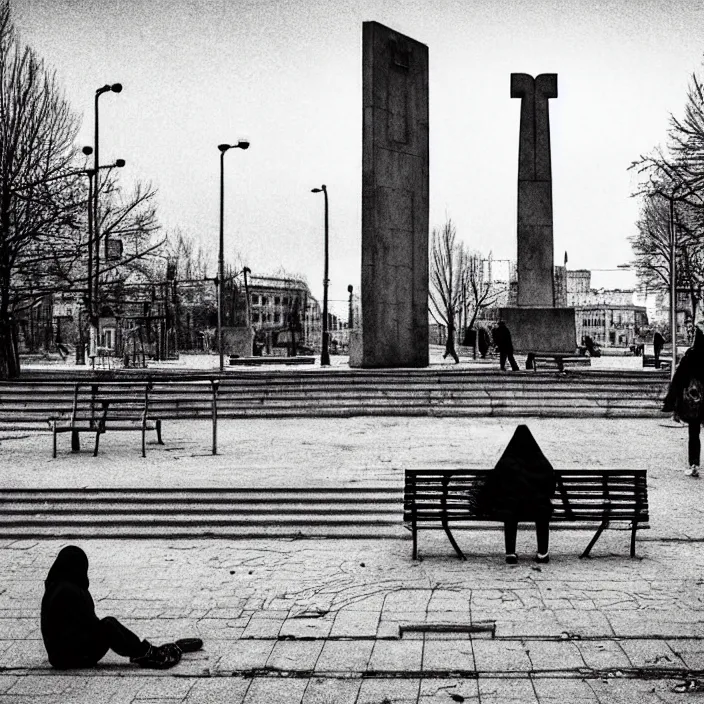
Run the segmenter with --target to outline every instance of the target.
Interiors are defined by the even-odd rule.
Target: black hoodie
[[[90,654],[94,647],[100,622],[95,613],[93,598],[89,592],[88,567],[88,558],[83,550],[75,546],[67,546],[60,551],[45,580],[45,591],[41,606],[41,631],[50,662],[56,668],[78,667],[82,665],[89,666],[93,665]]]
[[[553,510],[551,499],[554,493],[556,480],[552,465],[546,458],[526,425],[519,425],[495,467],[487,476],[481,499],[482,512],[498,520],[536,521],[549,519]]]
[[[686,422],[693,420],[696,424],[696,420],[688,417],[689,408],[684,397],[684,392],[691,380],[696,379],[704,386],[704,334],[699,327],[695,327],[695,335],[694,342],[681,359],[676,369],[663,405],[663,411],[674,412]],[[700,421],[704,423],[704,407],[699,407]]]

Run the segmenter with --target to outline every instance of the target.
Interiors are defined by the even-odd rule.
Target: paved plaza
[[[397,539],[336,540],[73,540],[88,552],[92,592],[98,616],[114,615],[140,635],[157,643],[195,634],[206,644],[167,672],[143,671],[110,654],[96,670],[60,672],[49,669],[39,631],[39,609],[45,575],[64,540],[5,540],[0,543],[0,702],[279,702],[377,704],[396,702],[575,702],[704,702],[704,598],[703,507],[704,481],[685,478],[686,429],[666,418],[641,420],[368,418],[223,421],[218,456],[208,455],[208,422],[168,422],[164,429],[165,447],[149,443],[146,460],[140,457],[138,434],[106,434],[98,459],[87,450],[72,456],[66,443],[52,461],[49,434],[6,433],[0,437],[0,486],[393,486],[402,487],[404,467],[493,466],[518,423],[526,421],[554,467],[645,467],[648,471],[651,529],[639,532],[636,560],[628,557],[629,532],[605,531],[588,561],[577,558],[592,534],[584,531],[553,531],[550,565],[537,566],[530,560],[536,547],[531,529],[519,533],[519,565],[503,563],[502,536],[498,530],[460,532],[458,540],[469,559],[458,561],[442,531],[419,534],[420,561],[412,561],[410,536],[400,528]]]

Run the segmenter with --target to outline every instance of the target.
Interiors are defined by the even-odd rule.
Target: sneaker
[[[174,643],[167,643],[160,646],[150,645],[145,655],[138,657],[129,658],[131,663],[138,664],[140,667],[154,669],[167,669],[177,664],[181,658],[182,652],[178,645]]]
[[[516,554],[506,554],[505,560],[506,564],[514,565],[518,562]]]
[[[685,471],[685,475],[688,476],[695,478],[699,478],[699,468],[698,466],[693,464],[686,470]]]
[[[175,641],[175,644],[184,652],[194,652],[199,650],[203,647],[203,643],[202,639],[198,638],[183,638]]]
[[[535,562],[539,564],[548,564],[550,560],[549,555],[549,553],[545,553],[544,555],[537,553],[534,559]]]

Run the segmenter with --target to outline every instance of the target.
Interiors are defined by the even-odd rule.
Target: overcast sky
[[[124,176],[150,181],[159,188],[160,217],[168,231],[178,227],[198,237],[216,256],[218,239],[219,143],[248,137],[252,147],[226,154],[225,251],[238,253],[254,274],[266,274],[280,266],[306,276],[314,294],[321,297],[323,262],[323,199],[309,190],[325,182],[330,196],[330,299],[345,300],[347,284],[359,285],[361,258],[361,22],[373,19],[428,45],[430,69],[430,223],[439,227],[449,215],[468,246],[500,259],[516,257],[516,183],[520,100],[510,99],[510,73],[558,73],[558,99],[550,100],[556,264],[568,251],[569,268],[611,269],[632,258],[627,238],[634,230],[638,204],[629,197],[635,183],[628,164],[665,140],[668,114],[682,112],[689,75],[700,67],[704,48],[704,3],[700,0],[402,0],[13,0],[14,20],[22,36],[56,69],[72,105],[83,118],[80,144],[91,144],[94,90],[105,83],[122,82],[123,93],[101,96],[101,162],[126,158]],[[634,283],[629,272],[597,273],[594,284],[625,287]]]

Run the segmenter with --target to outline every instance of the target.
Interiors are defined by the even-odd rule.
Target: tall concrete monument
[[[534,78],[528,74],[514,73],[511,77],[511,98],[521,98],[518,170],[517,251],[518,286],[517,308],[502,309],[501,314],[511,330],[515,349],[521,352],[574,352],[576,347],[574,309],[555,308],[551,155],[548,99],[557,97],[557,74],[542,74]]]
[[[376,22],[364,22],[363,27],[363,170],[362,193],[362,335],[351,342],[350,365],[366,367],[423,367],[429,364],[428,302],[429,152],[428,71],[428,50],[427,46]]]

